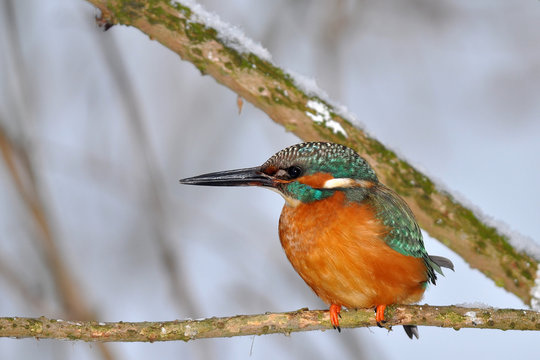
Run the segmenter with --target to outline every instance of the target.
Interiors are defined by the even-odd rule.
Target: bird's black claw
[[[377,326],[381,328],[383,328],[383,326],[380,322],[376,322]]]
[[[340,326],[333,326],[334,330],[335,328],[340,334],[341,330]]]

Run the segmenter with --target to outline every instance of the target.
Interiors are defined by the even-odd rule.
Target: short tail
[[[450,268],[454,272],[454,266],[452,262],[448,259],[440,256],[436,256],[425,254],[424,258],[423,258],[427,268],[428,277],[428,281],[435,285],[437,278],[436,272],[437,273],[444,275],[440,267]]]
[[[440,267],[444,267],[450,269],[454,272],[454,266],[452,262],[448,259],[444,257],[431,255],[428,255],[431,261],[435,263],[435,264],[439,266],[439,269],[435,269],[441,274],[442,274]]]
[[[413,336],[419,339],[419,335],[418,328],[416,325],[403,325],[403,327],[406,333],[410,339],[413,339]]]
[[[426,262],[426,258],[424,256],[424,261],[431,266],[429,269],[429,276],[432,283],[435,284],[436,276],[433,270],[434,270],[443,276],[443,273],[441,267],[447,268],[454,271],[454,266],[452,262],[448,259],[440,256],[429,255],[426,257],[430,260]],[[410,339],[413,339],[413,336],[419,339],[419,334],[418,329],[416,325],[403,325],[404,330]]]

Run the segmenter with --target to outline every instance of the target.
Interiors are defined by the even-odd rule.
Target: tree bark
[[[198,339],[281,333],[287,335],[294,332],[332,329],[328,311],[302,309],[297,311],[284,313],[274,313],[194,320],[183,320],[156,322],[118,322],[100,323],[93,321],[67,321],[42,317],[38,318],[0,318],[0,337],[11,337],[24,338],[78,340],[96,342],[125,342],[188,341]],[[387,308],[385,327],[390,330],[394,325],[414,325],[443,327],[458,330],[462,328],[474,328],[512,330],[540,330],[540,312],[516,309],[472,308],[452,306],[396,305]],[[375,326],[375,317],[372,308],[341,312],[340,324],[342,328],[349,328]]]

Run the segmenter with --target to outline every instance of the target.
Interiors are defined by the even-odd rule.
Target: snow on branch
[[[100,323],[93,321],[67,321],[42,317],[38,318],[18,318],[8,317],[0,318],[0,337],[13,337],[22,338],[78,340],[93,342],[125,342],[188,341],[198,339],[281,333],[287,335],[294,332],[332,329],[328,311],[311,311],[302,309],[297,311],[284,313],[273,313],[193,320],[182,320],[155,322],[116,322]],[[540,313],[531,310],[458,307],[454,306],[398,305],[388,307],[386,314],[387,322],[385,326],[389,331],[393,326],[404,325],[435,326],[455,329],[468,328],[498,329],[505,330],[540,330]],[[376,326],[372,308],[342,312],[341,328],[349,328]],[[373,331],[386,331],[376,329]]]
[[[271,118],[306,141],[333,141],[352,147],[368,160],[375,169],[381,181],[404,197],[414,212],[422,228],[464,258],[470,266],[481,271],[498,285],[520,297],[525,304],[540,308],[540,284],[538,272],[539,246],[529,239],[520,238],[504,230],[464,201],[458,199],[393,151],[365,132],[355,119],[344,108],[332,103],[324,93],[311,82],[283,70],[272,63],[269,52],[245,36],[240,30],[223,22],[215,15],[207,12],[191,0],[182,2],[156,1],[87,0],[101,10],[101,17],[97,20],[107,28],[112,24],[130,25],[137,28],[196,66],[202,74],[210,76],[262,110]]]

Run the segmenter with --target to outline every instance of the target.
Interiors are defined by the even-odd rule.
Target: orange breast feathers
[[[369,205],[346,202],[344,193],[337,191],[332,197],[310,203],[301,203],[294,207],[286,204],[280,217],[279,230],[281,243],[290,262],[298,273],[322,300],[329,304],[334,304],[351,308],[362,308],[399,303],[413,303],[421,300],[427,279],[427,272],[422,259],[403,255],[389,247],[383,240],[388,230],[375,216],[373,210]]]

